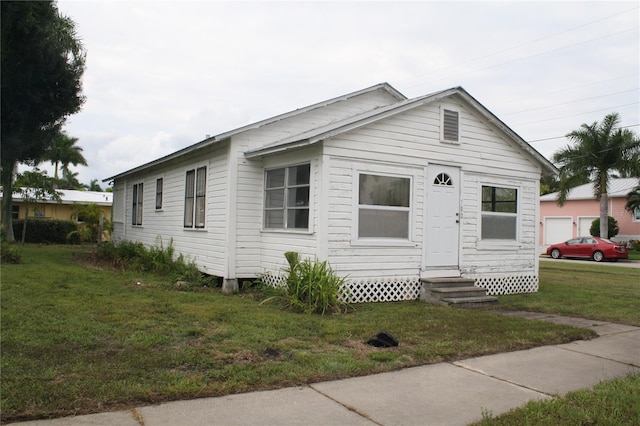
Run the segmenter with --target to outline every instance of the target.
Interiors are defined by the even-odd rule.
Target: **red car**
[[[610,240],[598,237],[590,236],[588,237],[579,237],[560,243],[552,245],[547,248],[546,254],[555,259],[563,257],[590,258],[597,262],[607,259],[615,261],[628,258],[628,252],[626,246],[622,243],[617,243]]]

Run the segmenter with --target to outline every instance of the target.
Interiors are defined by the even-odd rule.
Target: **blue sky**
[[[130,1],[58,1],[59,11],[72,18],[87,50],[87,67],[84,78],[85,107],[69,119],[65,128],[83,149],[90,167],[76,167],[81,182],[107,178],[214,135],[285,112],[383,82],[387,82],[409,98],[460,85],[547,158],[569,142],[562,136],[584,123],[591,123],[614,111],[621,115],[623,124],[640,134],[640,11],[638,2],[553,1],[443,2],[358,2]]]

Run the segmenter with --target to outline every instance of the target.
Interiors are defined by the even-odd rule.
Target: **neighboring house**
[[[101,208],[105,215],[106,219],[111,220],[111,212],[113,193],[102,192],[71,190],[56,190],[60,195],[61,200],[50,199],[29,204],[28,209],[29,218],[71,220],[76,212],[76,208],[80,205],[95,204]],[[27,212],[27,208],[20,194],[13,193],[12,210],[13,220],[24,219]],[[0,199],[2,198],[2,194],[0,194]]]
[[[558,192],[547,194],[540,197],[541,226],[540,239],[540,245],[548,245],[560,242],[576,237],[589,235],[592,222],[599,217],[600,213],[599,201],[596,199],[593,184],[589,183],[571,189],[563,206],[557,206]],[[611,179],[608,190],[609,206],[608,204],[609,215],[617,220],[619,228],[619,233],[613,240],[620,241],[626,241],[634,239],[640,240],[640,209],[636,209],[633,214],[624,208],[627,201],[627,194],[640,184],[637,178]]]
[[[114,184],[113,238],[155,245],[172,243],[175,250],[195,262],[203,272],[224,278],[223,290],[236,290],[238,279],[260,277],[273,285],[281,279],[279,270],[287,264],[283,253],[294,250],[303,256],[325,260],[348,282],[352,302],[418,299],[422,277],[470,277],[494,294],[538,291],[539,180],[542,174],[557,173],[555,167],[462,88],[454,88],[409,100],[392,87],[384,83],[214,136],[177,152],[109,178]]]

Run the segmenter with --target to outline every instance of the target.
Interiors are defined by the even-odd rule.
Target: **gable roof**
[[[640,185],[640,179],[636,178],[620,178],[616,179],[611,179],[608,190],[608,198],[622,197],[626,197],[631,190]],[[593,183],[589,183],[572,188],[569,192],[566,199],[567,201],[574,200],[596,200]],[[557,201],[560,192],[553,192],[555,193],[546,194],[540,197],[540,201]]]
[[[460,98],[488,121],[506,134],[522,148],[528,154],[537,160],[547,172],[557,174],[558,170],[554,165],[505,124],[461,87],[456,87],[415,98],[404,100],[384,107],[380,107],[355,116],[286,138],[260,148],[246,152],[245,157],[252,158],[277,153],[307,145],[311,145],[323,140],[366,125],[371,123],[439,100],[447,97],[456,96]]]
[[[112,206],[113,194],[108,192],[87,191],[75,190],[56,190],[60,195],[60,201],[51,198],[47,200],[39,201],[39,203],[49,203],[72,204],[93,204],[105,206]],[[22,196],[18,193],[14,193],[12,199],[16,202],[22,202]],[[0,199],[4,195],[0,192]],[[27,188],[28,191],[31,188]]]
[[[204,139],[204,140],[173,153],[111,177],[102,180],[108,182],[163,163],[198,150],[229,139],[233,136],[241,133],[261,127],[265,125],[298,115],[306,113],[310,111],[353,98],[361,95],[379,90],[385,91],[398,100],[401,101],[408,99],[404,95],[385,82],[363,89],[314,104],[282,114],[260,121],[226,132]]]

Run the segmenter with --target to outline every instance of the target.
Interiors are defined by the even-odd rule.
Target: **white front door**
[[[460,172],[458,168],[454,167],[435,165],[430,165],[428,169],[426,186],[427,190],[426,206],[425,255],[425,267],[452,267],[458,270],[459,236],[460,208]]]

